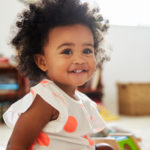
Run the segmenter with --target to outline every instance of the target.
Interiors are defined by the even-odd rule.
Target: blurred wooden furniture
[[[0,63],[0,102],[8,101],[12,102],[17,100],[17,99],[22,97],[27,91],[26,82],[27,82],[25,78],[18,72],[17,68],[13,66],[8,63]]]
[[[119,112],[120,114],[129,115],[138,115],[136,116],[145,115],[150,115],[150,83],[146,82],[144,83],[118,83],[117,86],[118,90],[118,94]]]
[[[101,102],[101,101],[103,95],[103,91],[102,93],[103,88],[101,78],[101,69],[102,71],[101,67],[97,67],[97,68],[94,75],[93,76],[87,83],[82,86],[81,86],[77,89],[85,94],[93,100],[97,102]]]

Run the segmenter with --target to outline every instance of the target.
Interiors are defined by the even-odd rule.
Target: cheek
[[[51,61],[51,63],[49,64],[49,69],[48,70],[49,70],[49,74],[50,76],[56,76],[59,75],[60,76],[60,74],[64,69],[66,65],[63,62],[59,61],[59,59],[55,59],[54,61]],[[56,61],[57,60],[57,61]]]
[[[96,68],[96,60],[94,59],[92,59],[89,64],[90,64],[91,71],[93,71],[94,72]]]

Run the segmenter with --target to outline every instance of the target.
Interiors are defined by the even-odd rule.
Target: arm
[[[94,150],[115,150],[112,148],[113,147],[108,144],[104,143],[99,143],[101,144],[96,144],[96,149]]]
[[[9,140],[6,150],[28,150],[29,148],[33,143],[35,139],[44,126],[51,120],[53,120],[57,119],[58,115],[59,112],[47,103],[38,95],[37,95],[34,101],[28,110],[20,116],[16,124],[12,134]]]

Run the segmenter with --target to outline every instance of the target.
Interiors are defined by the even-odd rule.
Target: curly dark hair
[[[60,26],[70,25],[77,24],[82,24],[87,26],[92,32],[94,39],[94,43],[95,53],[96,55],[99,50],[99,46],[100,42],[102,39],[102,35],[100,31],[103,31],[102,24],[103,19],[101,15],[96,15],[99,11],[98,9],[94,9],[90,10],[87,4],[88,3],[81,3],[80,0],[41,0],[40,2],[29,4],[29,9],[28,9],[21,13],[16,24],[16,25],[19,30],[18,32],[12,40],[11,43],[16,49],[18,53],[18,58],[19,62],[18,67],[21,72],[26,76],[33,81],[39,81],[44,74],[45,77],[45,72],[41,71],[37,66],[35,63],[34,59],[34,55],[43,52],[43,47],[47,41],[48,39],[48,35],[49,31],[55,27]]]

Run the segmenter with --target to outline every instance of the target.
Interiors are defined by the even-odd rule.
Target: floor
[[[7,144],[9,138],[12,132],[11,129],[10,129],[4,124],[0,124],[0,150],[5,150],[5,148],[4,148]]]
[[[117,121],[111,122],[107,125],[114,126],[115,126],[123,129],[133,133],[136,137],[141,138],[141,142],[138,143],[141,149],[142,150],[150,150],[150,141],[149,143],[150,139],[150,116],[137,117],[121,116],[119,120]]]
[[[141,150],[150,150],[150,120],[150,116],[140,117],[133,117],[125,116],[121,116],[120,115],[119,120],[108,122],[107,121],[108,126],[112,127],[113,126],[127,130],[131,132],[137,137],[141,138],[142,140],[139,144],[141,148]],[[5,148],[4,148],[7,143],[8,140],[10,136],[12,131],[3,124],[0,124],[0,150],[5,150]]]

